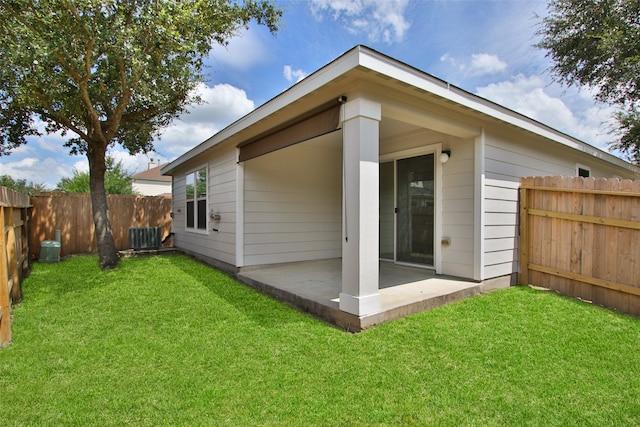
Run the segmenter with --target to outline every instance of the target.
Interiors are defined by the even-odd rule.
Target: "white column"
[[[484,280],[485,246],[485,162],[485,132],[483,127],[480,135],[475,137],[474,144],[474,240],[474,279],[479,281]]]
[[[244,202],[245,198],[244,185],[245,184],[244,179],[245,172],[244,167],[244,163],[238,161],[239,149],[236,149],[236,203],[235,248],[235,267],[244,267]]]
[[[360,316],[380,312],[379,273],[379,123],[381,119],[381,105],[359,97],[346,103],[344,107],[343,135],[344,191],[342,257],[342,288],[339,304],[341,310]]]

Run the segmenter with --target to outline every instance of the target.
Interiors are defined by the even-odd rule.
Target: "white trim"
[[[483,127],[480,136],[474,139],[474,258],[474,280],[484,280],[485,273],[484,269],[485,257],[485,244],[484,240],[485,236],[485,138],[485,131]]]
[[[317,71],[197,146],[163,168],[162,173],[169,174],[176,168],[215,145],[266,118],[297,100],[308,95],[332,81],[358,68],[365,68],[466,107],[474,111],[531,132],[561,144],[589,154],[595,157],[624,168],[635,173],[640,173],[640,168],[588,144],[523,115],[452,85],[431,75],[364,46],[357,46]]]
[[[433,153],[435,154],[438,150],[442,151],[442,142],[438,142],[434,143],[431,143],[428,145],[423,146],[384,154],[380,156],[379,162],[383,162],[399,160]]]
[[[442,274],[442,256],[443,216],[443,190],[442,186],[443,182],[443,164],[439,160],[442,150],[442,144],[439,143],[431,146],[436,148],[434,155],[434,167],[435,165],[434,176],[434,238],[433,246],[434,256],[433,265],[437,274]]]
[[[210,200],[209,193],[209,184],[210,174],[208,162],[207,162],[189,170],[185,174],[185,217],[184,227],[185,233],[190,233],[204,235],[209,235],[209,204]],[[186,205],[189,200],[186,196],[186,189],[188,185],[187,178],[190,174],[195,174],[204,168],[206,172],[206,178],[205,204],[206,208],[205,213],[205,225],[204,229],[198,228],[198,202],[199,199],[197,195],[197,180],[194,180],[194,220],[195,228],[191,228],[187,226],[188,216],[188,210],[186,209]]]
[[[409,105],[401,103],[390,98],[386,98],[382,101],[384,116],[390,118],[423,128],[437,131],[441,133],[455,136],[461,138],[468,138],[476,136],[480,134],[480,128],[476,126],[472,126],[467,123],[453,119]]]
[[[363,316],[378,313],[381,311],[381,293],[377,293],[366,295],[355,296],[344,292],[340,292],[339,297],[339,306],[340,310],[359,316]]]
[[[481,114],[515,126],[522,129],[585,153],[635,173],[640,173],[640,168],[595,147],[552,128],[542,123],[452,85],[427,73],[364,46],[356,46],[328,64],[235,122],[164,167],[161,173],[168,174],[181,165],[219,143],[245,129],[267,118],[272,114],[282,109],[333,81],[359,68],[372,70],[371,77],[376,73],[425,91]]]
[[[365,97],[358,97],[347,102],[341,106],[342,119],[341,123],[351,120],[358,117],[362,117],[377,121],[379,122],[382,118],[381,109],[381,105],[379,102],[370,100]]]
[[[244,217],[245,213],[244,209],[245,195],[244,193],[245,177],[244,163],[238,162],[240,150],[236,148],[236,234],[235,238],[236,246],[235,262],[237,267],[243,267],[245,263],[244,260]]]
[[[352,224],[348,242],[343,229],[342,254],[342,281],[339,305],[340,309],[360,316],[380,311],[379,277],[379,220],[378,216],[379,204],[379,122],[375,117],[380,117],[380,105],[360,98],[346,104],[342,135],[345,184],[343,198],[347,201],[342,218],[348,217]]]
[[[576,163],[575,172],[575,176],[578,177],[580,176],[579,171],[581,169],[585,170],[589,172],[589,177],[593,176],[592,175],[592,172],[591,167],[585,165],[580,163]]]
[[[443,222],[442,214],[443,208],[443,192],[442,187],[443,181],[442,164],[438,161],[439,157],[442,152],[442,141],[428,145],[384,154],[379,156],[379,163],[394,162],[394,200],[397,200],[397,161],[425,155],[433,154],[434,158],[434,218],[433,265],[416,264],[397,261],[397,215],[394,215],[394,260],[382,259],[381,260],[392,262],[397,265],[401,265],[435,270],[437,274],[442,274],[442,250],[441,245]]]

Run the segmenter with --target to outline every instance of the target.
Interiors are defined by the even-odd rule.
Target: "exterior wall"
[[[335,133],[296,145],[244,162],[244,266],[335,258],[341,257],[342,167],[341,133]]]
[[[441,206],[436,208],[442,211],[441,219],[442,239],[449,239],[450,245],[441,245],[440,262],[441,269],[438,273],[467,278],[473,278],[474,270],[474,140],[464,140],[431,132],[421,132],[414,134],[390,139],[382,142],[380,149],[381,157],[389,156],[395,153],[411,152],[421,148],[425,150],[434,149],[441,145],[443,149],[450,149],[452,154],[448,162],[442,165],[436,163],[436,169],[441,168],[441,185],[442,199]],[[436,248],[441,242],[435,241]]]
[[[174,174],[173,189],[175,245],[188,251],[235,266],[246,266],[341,257],[342,205],[342,161],[341,134],[337,132],[277,151],[243,163],[243,182],[238,186],[235,146],[217,146]],[[520,179],[525,176],[558,175],[576,176],[577,165],[590,168],[592,176],[635,178],[632,174],[595,158],[517,129],[493,127],[485,129],[483,151],[483,171],[478,165],[476,140],[463,139],[425,130],[386,139],[380,142],[380,158],[403,154],[440,148],[452,150],[451,158],[445,165],[438,164],[441,198],[440,227],[442,239],[450,243],[440,246],[440,238],[436,239],[439,273],[479,280],[509,275],[517,271],[518,238],[518,190]],[[209,221],[206,232],[185,231],[185,174],[203,166],[208,166],[208,211],[222,216],[220,221]],[[242,197],[241,224],[236,224],[236,196],[239,190]],[[243,230],[243,236],[236,236],[237,229]],[[237,255],[236,247],[243,249]]]
[[[507,275],[517,271],[518,239],[518,193],[519,183],[507,180],[501,180],[485,178],[484,209],[484,279]]]
[[[516,129],[511,129],[506,133],[495,129],[486,131],[485,148],[484,211],[484,279],[516,273],[518,269],[518,192],[521,178],[527,176],[548,176],[552,175],[577,176],[577,164],[588,167],[593,177],[624,177],[635,178],[632,174],[607,164],[592,156],[547,141]]]
[[[451,150],[451,156],[448,162],[442,165],[442,232],[443,240],[448,238],[450,242],[449,246],[442,245],[442,273],[465,278],[473,278],[474,274],[474,140],[457,140],[447,144],[447,148]]]
[[[235,265],[236,236],[236,147],[223,147],[217,146],[206,155],[201,156],[200,161],[174,175],[173,186],[173,220],[174,246],[181,248],[189,252],[206,257],[215,259],[231,265]],[[206,232],[187,231],[185,227],[186,223],[185,211],[186,213],[185,174],[207,165],[208,196],[207,203],[207,212],[220,215],[220,221],[213,221],[209,217]]]
[[[165,194],[172,192],[172,187],[171,182],[162,182],[146,180],[133,180],[132,185],[133,191],[146,196],[153,196]]]

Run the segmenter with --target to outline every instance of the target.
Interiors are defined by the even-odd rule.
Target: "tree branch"
[[[123,114],[121,118],[121,122],[127,123],[135,121],[142,117],[151,116],[155,115],[159,110],[156,106],[151,108],[142,109],[134,112]]]
[[[105,134],[106,140],[110,140],[116,133],[121,121],[122,116],[131,98],[133,89],[128,87],[127,76],[123,58],[118,58],[118,66],[120,77],[120,83],[122,94],[111,117],[108,117],[105,128]]]
[[[82,139],[88,143],[90,143],[89,135],[73,124],[68,118],[63,115],[56,114],[52,108],[44,93],[38,88],[33,88],[34,92],[42,104],[45,110],[39,112],[39,114],[67,128],[75,133]]]

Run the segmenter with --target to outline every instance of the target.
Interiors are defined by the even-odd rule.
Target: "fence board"
[[[609,179],[550,177],[530,177],[522,180],[520,199],[521,245],[528,245],[521,249],[520,280],[524,283],[537,285],[636,315],[640,313],[640,181]]]
[[[27,237],[29,200],[28,196],[16,192],[0,186],[0,347],[9,345],[11,341],[11,303],[21,300],[21,282],[28,267],[28,248]]]
[[[84,253],[93,253],[97,252],[90,194],[40,193],[31,197],[33,208],[33,218],[30,236],[30,256],[38,259],[42,240],[54,240],[55,230],[61,230],[61,256]],[[171,213],[172,205],[171,198],[162,196],[145,196],[107,195],[107,201],[110,221],[115,244],[117,250],[124,250],[129,248],[129,228],[158,226],[162,227],[163,238],[169,235],[171,228]]]
[[[580,269],[585,276],[593,276],[594,240],[595,227],[593,223],[589,223],[583,222],[581,230],[582,234],[582,238],[580,266],[579,271]],[[582,202],[582,214],[586,216],[594,216],[595,197],[595,193],[583,193]],[[593,287],[580,283],[577,287],[576,296],[588,300],[593,300]],[[594,190],[595,180],[587,180],[583,182],[585,190]]]

